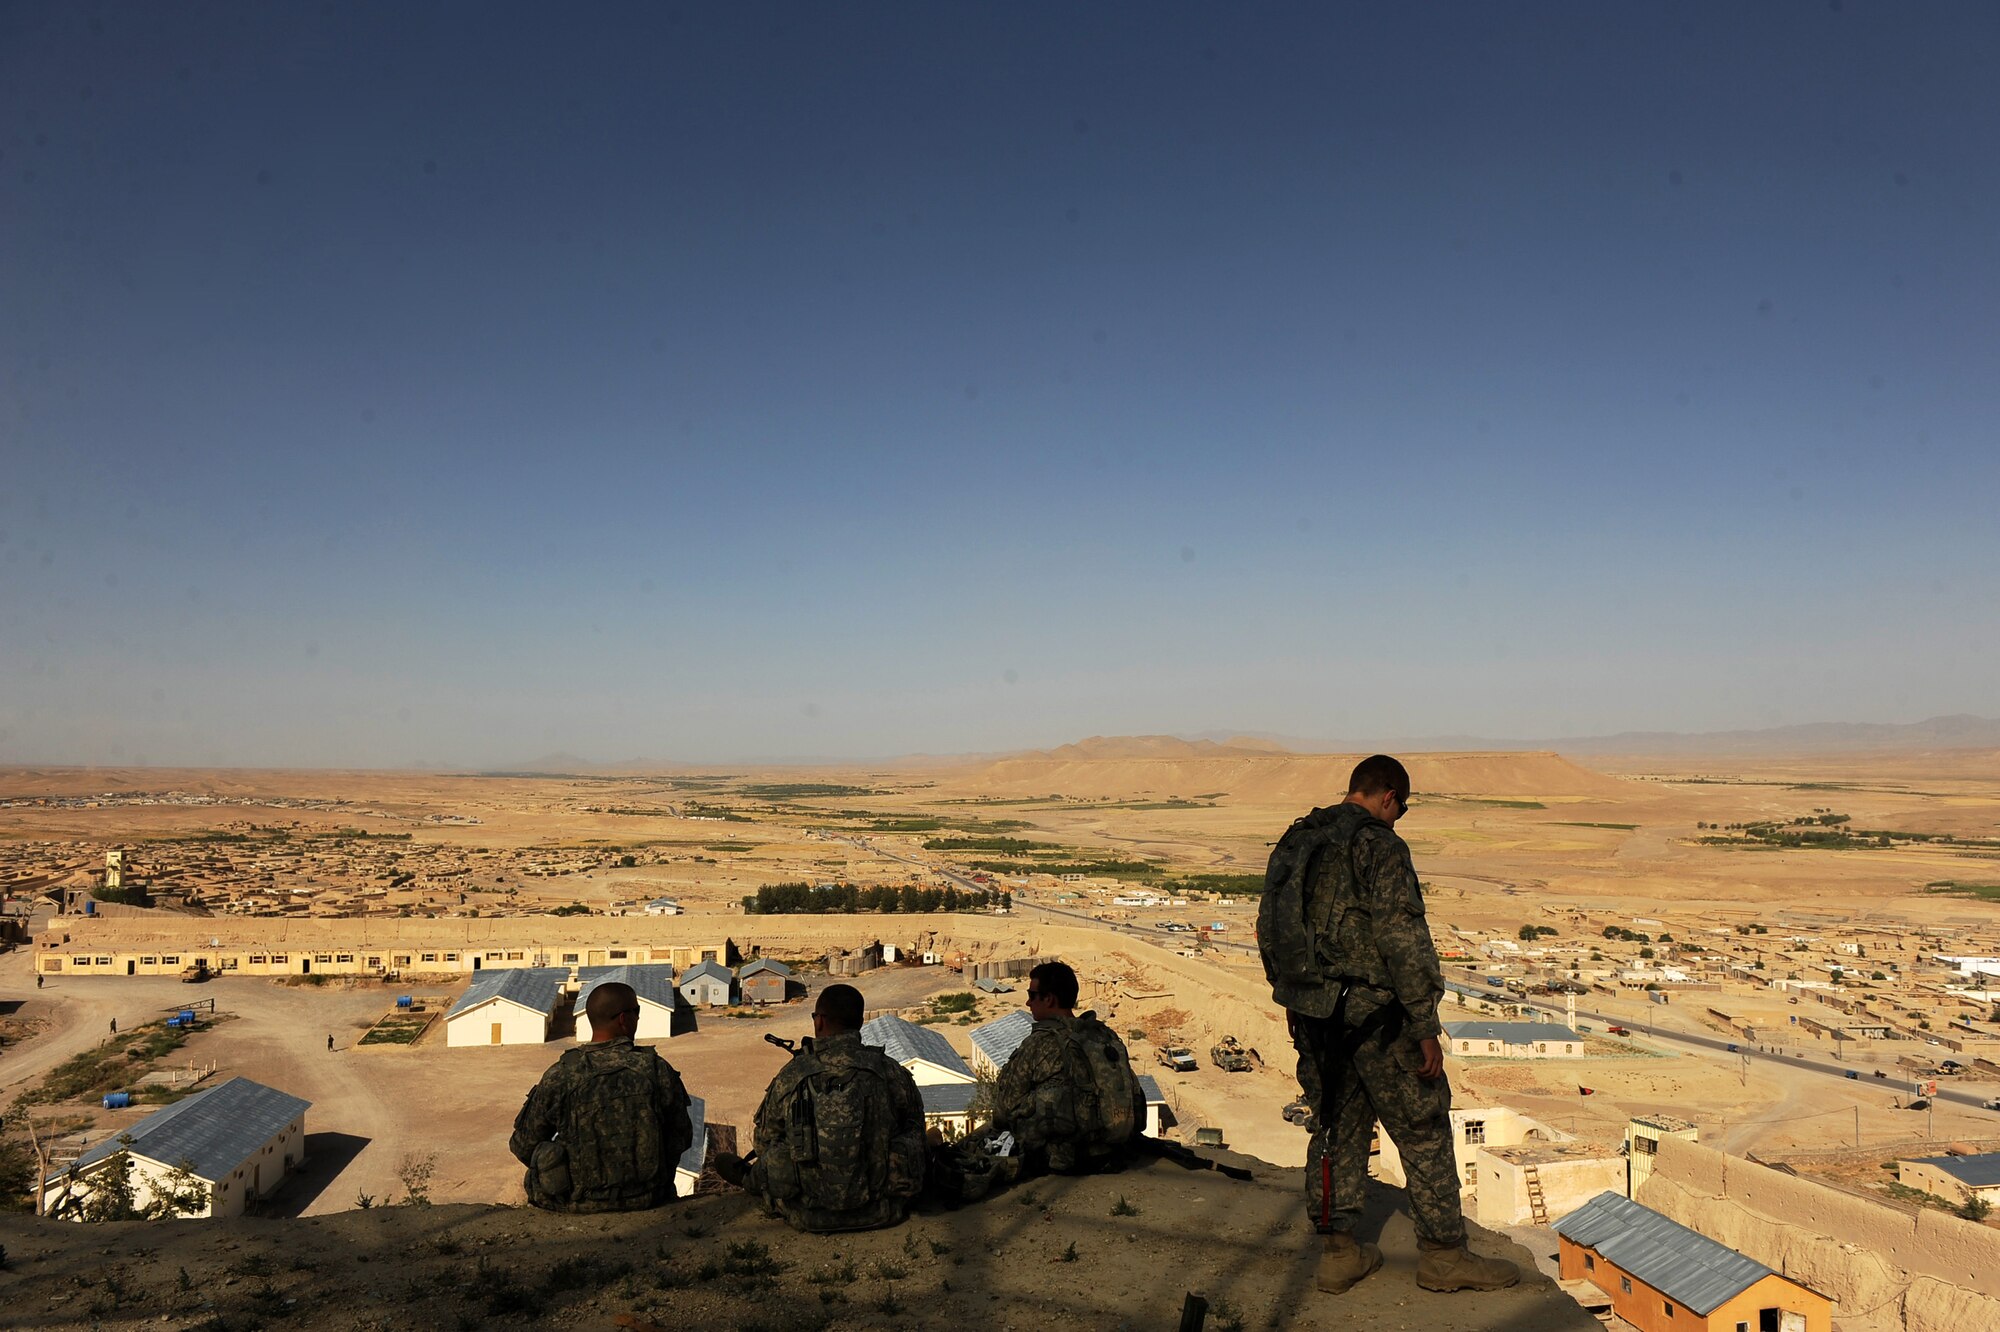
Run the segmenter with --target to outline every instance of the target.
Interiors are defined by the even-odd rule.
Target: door
[[[302,959],[302,974],[310,974],[312,965],[310,957]]]
[[[608,950],[588,950],[589,966],[603,966],[608,964]]]
[[[129,976],[134,975],[136,971],[136,963],[132,960],[128,959],[126,963],[126,974]]]
[[[472,954],[472,970],[478,971],[482,969],[481,962],[481,956],[478,954]]]
[[[497,1045],[503,1043],[502,1037],[503,1029],[503,1024],[499,1022],[492,1022],[490,1030],[490,1044]]]

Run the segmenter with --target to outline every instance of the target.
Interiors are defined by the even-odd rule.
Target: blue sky
[[[561,750],[599,761],[995,751],[1133,731],[1530,737],[1998,712],[2000,305],[1997,12],[1987,7],[1853,3],[1745,6],[372,5],[296,6],[0,4],[0,761],[331,765],[506,764]]]

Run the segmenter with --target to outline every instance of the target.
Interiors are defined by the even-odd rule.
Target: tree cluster
[[[827,914],[894,913],[911,914],[984,910],[994,907],[1011,908],[1011,892],[956,887],[925,887],[914,884],[863,886],[847,883],[821,885],[794,882],[762,885],[755,894],[742,899],[747,914]]]

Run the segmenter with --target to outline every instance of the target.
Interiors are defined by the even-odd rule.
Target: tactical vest
[[[634,1047],[601,1049],[585,1046],[562,1056],[572,1068],[556,1141],[538,1146],[529,1173],[529,1189],[538,1205],[579,1212],[627,1210],[655,1205],[675,1197],[675,1173],[688,1133],[674,1133],[674,1118],[684,1130],[688,1126],[686,1106],[668,1106],[661,1092],[655,1052]]]

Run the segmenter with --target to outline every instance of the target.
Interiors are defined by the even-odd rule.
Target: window
[[[88,957],[78,957],[73,960],[73,965],[80,967],[88,966],[92,964],[92,959]],[[59,969],[61,962],[60,958],[53,959],[55,969]]]
[[[1498,1048],[1497,1043],[1488,1040],[1487,1045],[1487,1053],[1496,1053]]]
[[[1673,1304],[1669,1301],[1663,1301],[1663,1305],[1665,1316],[1671,1319],[1675,1316],[1675,1309]]]
[[[354,959],[352,954],[341,954],[336,957],[339,963],[352,963]]]
[[[238,967],[238,958],[231,956],[225,957],[221,960],[221,970],[236,970]]]
[[[380,956],[367,956],[366,963],[366,967],[379,969],[382,964]]]
[[[150,956],[143,956],[140,960],[142,964],[150,966],[157,965],[158,958]]]
[[[328,963],[332,961],[332,954],[314,954],[314,961],[318,963]]]
[[[506,955],[506,960],[523,960],[525,954],[521,951],[509,951]]]
[[[1564,1054],[1569,1054],[1573,1053],[1573,1043],[1565,1043],[1563,1049]]]
[[[162,956],[162,965],[175,966],[179,965],[179,960],[178,956]]]
[[[422,961],[428,963],[435,963],[437,960],[437,955],[434,953],[426,953],[422,955]]]
[[[1538,1042],[1536,1048],[1538,1053],[1547,1053],[1547,1044],[1544,1042]]]
[[[444,954],[444,960],[448,962],[455,962],[459,960],[459,955],[454,952]]]
[[[625,960],[628,956],[627,950],[618,950],[614,949],[609,951],[609,958],[615,960]]]
[[[562,962],[569,964],[576,964],[579,960],[579,955],[575,953],[564,953],[562,956]]]
[[[1735,1332],[1749,1332],[1749,1325],[1747,1321],[1737,1321],[1735,1328]]]
[[[270,958],[273,965],[283,965],[288,963],[288,955],[279,955],[275,954]]]
[[[1657,1140],[1643,1137],[1635,1137],[1633,1141],[1633,1148],[1636,1154],[1648,1155],[1657,1154]]]
[[[1586,1270],[1593,1271],[1595,1266],[1594,1255],[1586,1253],[1584,1256],[1584,1265]]]
[[[395,955],[395,964],[399,967],[410,965],[411,960],[411,955]]]
[[[1620,1277],[1621,1292],[1629,1294],[1632,1290],[1630,1278],[1625,1276]]]
[[[1464,1127],[1466,1144],[1482,1144],[1486,1141],[1485,1136],[1485,1130],[1486,1126],[1484,1120],[1466,1120]]]
[[[249,959],[250,965],[261,965],[266,964],[267,958],[261,955],[252,955]]]

